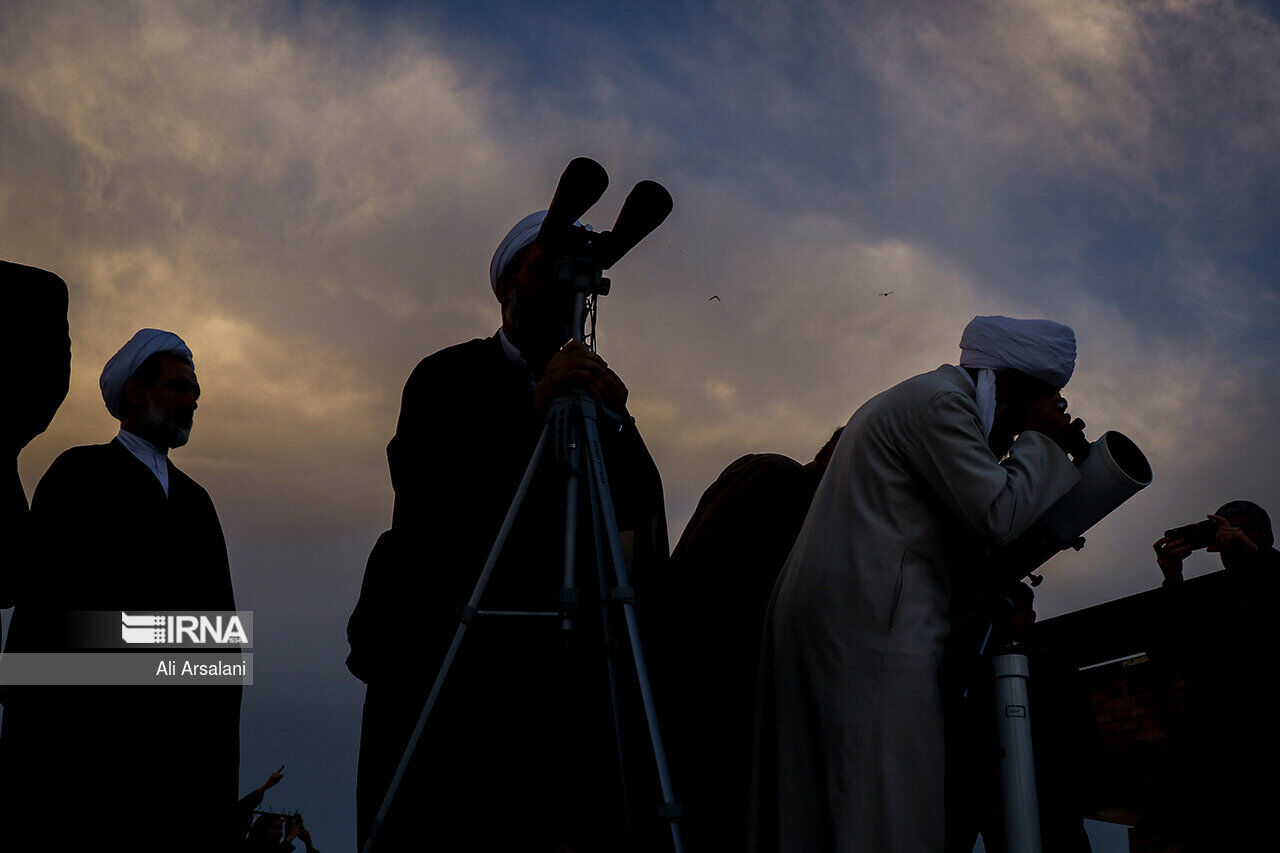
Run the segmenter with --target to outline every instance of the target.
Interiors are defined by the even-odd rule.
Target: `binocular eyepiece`
[[[626,198],[611,231],[593,232],[574,223],[601,198],[608,185],[609,179],[603,167],[593,160],[581,156],[571,161],[563,172],[537,237],[536,244],[546,253],[557,258],[572,256],[583,258],[603,270],[608,269],[662,223],[673,209],[673,201],[667,190],[656,182],[647,180],[637,183]]]

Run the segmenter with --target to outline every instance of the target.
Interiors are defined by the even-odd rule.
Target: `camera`
[[[1163,535],[1170,539],[1182,539],[1192,550],[1196,550],[1208,547],[1214,541],[1219,523],[1213,519],[1206,519],[1198,522],[1166,530]]]

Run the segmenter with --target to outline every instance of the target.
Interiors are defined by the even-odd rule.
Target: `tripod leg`
[[[622,725],[621,702],[617,678],[617,659],[618,643],[613,630],[611,611],[604,600],[609,586],[606,571],[604,543],[602,539],[603,521],[595,478],[588,477],[591,504],[594,542],[594,551],[597,569],[598,588],[602,605],[601,610],[602,629],[608,674],[616,745],[627,837],[630,849],[635,849],[635,844]]]
[[[613,597],[621,602],[627,626],[630,645],[663,798],[662,812],[670,827],[675,851],[682,853],[683,845],[679,824],[680,808],[676,802],[665,752],[662,742],[656,710],[641,644],[634,604],[631,596],[617,523],[603,461],[603,456],[595,416],[595,404],[589,397],[582,401],[583,423],[587,441],[588,470],[598,494],[598,501],[617,584]]]
[[[472,593],[460,616],[458,626],[403,754],[373,821],[362,853],[371,853],[375,848],[378,836],[415,751],[443,684],[455,659],[466,631],[476,615],[481,598],[522,505],[547,443],[550,427],[545,425]]]
[[[578,602],[578,592],[575,586],[579,509],[580,465],[580,432],[571,418],[568,428],[568,433],[563,450],[566,467],[565,525],[563,548],[563,586],[560,594],[561,626],[567,641],[573,628]]]

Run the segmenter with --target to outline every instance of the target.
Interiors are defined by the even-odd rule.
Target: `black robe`
[[[397,431],[387,450],[396,500],[392,528],[381,537],[370,556],[358,604],[348,625],[350,671],[368,684],[363,720],[357,799],[359,838],[364,840],[455,629],[459,610],[468,598],[541,431],[544,419],[535,411],[529,382],[508,360],[496,336],[447,348],[421,361],[406,383]],[[557,618],[481,617],[469,631],[384,830],[390,849],[439,845],[435,849],[515,843],[530,851],[571,839],[579,850],[615,847],[621,819],[608,693],[595,609],[584,607],[572,652],[566,653]],[[482,603],[484,609],[555,610],[561,585],[564,520],[563,482],[549,463],[539,471]],[[636,430],[600,429],[616,511],[634,578],[667,555],[660,476]],[[644,801],[652,799],[652,764],[641,754],[627,768]],[[578,586],[589,600],[596,586],[593,563],[586,559]],[[591,556],[591,542],[580,539],[580,555]]]
[[[0,757],[7,771],[2,822],[6,832],[31,832],[31,849],[55,849],[77,832],[76,848],[127,841],[131,849],[149,849],[145,838],[156,837],[156,848],[171,849],[176,831],[192,849],[224,849],[232,842],[238,782],[240,686],[11,687],[6,690]],[[39,483],[32,501],[33,558],[19,573],[16,605],[5,651],[36,652],[77,650],[62,628],[71,611],[235,610],[223,532],[207,492],[170,463],[168,497],[152,472],[117,440],[108,444],[71,448],[55,461]]]
[[[821,476],[816,468],[777,454],[750,454],[730,464],[702,496],[673,553],[656,605],[661,612],[658,629],[645,637],[655,647],[655,674],[668,732],[674,773],[686,814],[684,825],[689,846],[728,851],[744,847],[755,686],[765,614],[772,588],[801,528]]]
[[[6,462],[12,456],[12,467],[5,472],[7,490],[0,543],[0,608],[14,605],[9,575],[12,568],[23,564],[28,510],[27,500],[17,470],[17,454],[36,436],[44,432],[68,392],[71,354],[67,317],[68,293],[66,284],[58,275],[39,269],[0,260],[0,350],[6,363],[23,365],[8,381],[6,415],[0,422]]]

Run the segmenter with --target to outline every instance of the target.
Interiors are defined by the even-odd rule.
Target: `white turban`
[[[500,243],[491,259],[490,272],[491,286],[496,296],[498,280],[511,262],[520,251],[535,242],[542,223],[548,211],[542,210],[526,216],[514,225]],[[573,224],[581,226],[581,221]],[[590,225],[584,227],[590,230]]]
[[[146,359],[157,353],[170,353],[186,361],[194,367],[192,352],[180,337],[170,332],[149,328],[138,331],[106,364],[100,378],[100,387],[106,407],[113,417],[119,419],[123,417],[122,408],[124,386]]]
[[[984,433],[989,435],[994,420],[995,404],[995,370],[1016,369],[1059,389],[1065,386],[1073,373],[1076,356],[1076,339],[1072,329],[1062,324],[1046,320],[1015,319],[999,316],[976,316],[965,328],[960,343],[962,354],[959,366],[979,369],[977,388],[977,402]]]

